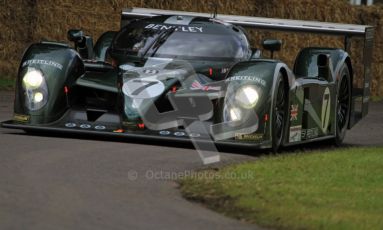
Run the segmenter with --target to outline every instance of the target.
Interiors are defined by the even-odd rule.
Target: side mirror
[[[67,32],[67,36],[68,40],[73,42],[77,42],[83,38],[84,36],[84,35],[83,31],[76,29],[72,29]]]
[[[280,50],[282,45],[282,41],[281,40],[273,39],[265,39],[262,43],[264,49],[270,51],[271,53],[271,60],[273,57],[273,55],[275,51],[279,51]]]
[[[75,48],[79,53],[82,58],[87,59],[91,59],[94,57],[93,44],[93,40],[91,37],[87,36],[84,35],[83,31],[82,31],[78,29],[72,29],[68,31],[67,36],[70,41],[74,42]]]

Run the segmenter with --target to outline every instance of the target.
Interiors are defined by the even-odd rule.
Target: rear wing
[[[249,28],[268,30],[273,30],[285,32],[295,32],[312,33],[330,35],[340,36],[344,37],[344,49],[349,52],[351,45],[351,38],[356,37],[362,38],[364,41],[363,54],[363,71],[364,83],[362,88],[353,87],[353,93],[351,109],[350,128],[368,113],[368,105],[370,94],[371,68],[373,44],[374,32],[374,27],[371,26],[333,23],[329,23],[313,21],[293,20],[268,18],[217,14],[215,18],[229,23]],[[162,15],[185,15],[199,17],[213,17],[213,14],[204,13],[177,11],[164,10],[144,8],[130,8],[122,11],[121,18],[121,27],[136,19],[151,17]],[[361,106],[356,106],[358,102]]]

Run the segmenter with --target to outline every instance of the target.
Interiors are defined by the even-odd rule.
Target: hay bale
[[[31,28],[33,28],[34,16],[32,1],[26,0],[6,0],[1,2],[0,13],[0,77],[12,76],[16,76],[18,65],[26,44],[30,42],[32,33]]]
[[[69,29],[76,28],[84,30],[86,34],[93,36],[95,40],[104,32],[108,30],[118,30],[121,9],[131,7],[143,7],[176,10],[180,10],[213,13],[213,5],[204,0],[187,0],[183,1],[169,0],[101,0],[97,1],[85,0],[81,1],[73,0],[41,0],[37,1],[23,0],[2,0],[5,4],[0,9],[0,64],[0,73],[6,73],[15,76],[19,61],[23,51],[32,42],[37,42],[42,39],[63,41],[67,42],[66,34]],[[218,0],[219,13],[279,18],[362,24],[376,25],[375,42],[372,73],[373,74],[372,87],[372,94],[383,96],[383,81],[380,77],[383,72],[383,5],[368,7],[362,6],[351,6],[347,0],[333,0],[330,5],[327,0],[246,0],[232,1]],[[311,46],[343,47],[343,42],[341,38],[326,36],[320,36],[305,34],[295,34],[249,30],[251,43],[256,47],[261,47],[261,41],[266,38],[273,38],[282,39],[284,43],[282,51],[277,53],[277,57],[292,67],[296,56],[301,48]],[[352,58],[355,73],[354,84],[362,86],[363,74],[359,58]],[[350,51],[351,57],[361,57],[362,41],[355,41],[352,46]]]

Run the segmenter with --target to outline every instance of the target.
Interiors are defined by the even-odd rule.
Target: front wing
[[[257,141],[240,140],[233,138],[229,140],[215,141],[213,139],[209,134],[195,133],[188,134],[185,129],[152,130],[144,128],[128,129],[121,129],[119,122],[101,121],[103,122],[74,121],[70,119],[72,110],[58,120],[59,121],[44,125],[33,125],[12,120],[5,121],[1,123],[1,127],[12,129],[21,129],[30,132],[52,133],[65,134],[75,134],[93,137],[107,137],[119,139],[123,138],[127,140],[157,141],[173,143],[190,143],[197,142],[201,145],[214,143],[216,145],[222,147],[241,147],[261,149],[270,148],[270,141],[260,139]],[[118,114],[108,114],[109,118],[115,118],[119,117]]]

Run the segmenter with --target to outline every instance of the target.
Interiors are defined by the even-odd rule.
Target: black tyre
[[[275,154],[279,150],[282,144],[286,126],[287,116],[287,110],[288,102],[287,95],[287,90],[285,86],[285,81],[281,73],[280,73],[276,84],[274,97],[273,98],[273,104],[272,127],[272,150]]]
[[[338,84],[338,89],[336,111],[336,136],[334,139],[334,144],[338,146],[341,145],[345,137],[349,122],[350,115],[351,99],[351,81],[350,72],[346,64],[344,64],[341,70],[340,78]]]

